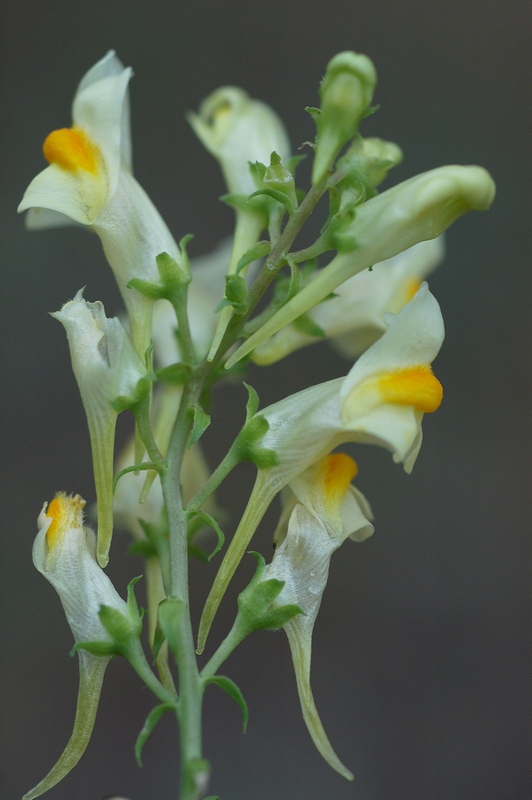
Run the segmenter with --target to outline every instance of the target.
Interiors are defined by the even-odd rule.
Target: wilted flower
[[[109,578],[97,564],[93,551],[92,532],[83,527],[83,510],[85,502],[79,495],[67,496],[60,492],[50,503],[45,505],[38,519],[39,532],[33,545],[33,560],[36,567],[54,587],[58,593],[76,643],[112,641],[100,620],[99,613],[102,606],[109,607],[127,616],[127,604],[117,593]],[[25,795],[23,800],[34,800],[61,781],[76,765],[87,747],[93,728],[105,671],[110,657],[94,655],[84,650],[78,650],[80,677],[80,684],[73,733],[61,757],[49,773],[35,788]]]
[[[112,534],[112,497],[114,442],[117,412],[110,403],[119,398],[135,398],[139,381],[146,374],[146,370],[127,333],[117,318],[107,318],[101,302],[91,303],[84,300],[81,290],[73,300],[65,304],[60,311],[52,315],[65,326],[69,344],[73,370],[78,384],[88,423],[92,451],[98,510],[98,562],[106,567]]]

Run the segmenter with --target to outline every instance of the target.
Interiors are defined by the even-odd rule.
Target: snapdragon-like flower
[[[100,620],[99,612],[103,605],[112,608],[127,616],[127,604],[117,593],[109,578],[98,565],[95,559],[91,540],[92,532],[83,527],[83,510],[85,502],[79,495],[68,496],[60,492],[50,503],[45,505],[38,519],[39,532],[33,545],[33,560],[36,567],[54,587],[58,593],[76,643],[112,641]],[[76,715],[72,735],[62,755],[49,773],[35,788],[25,795],[23,800],[34,800],[61,781],[76,765],[87,747],[93,728],[105,671],[111,657],[94,655],[84,650],[78,650],[80,678]]]
[[[495,185],[489,173],[481,167],[450,165],[423,173],[392,188],[358,206],[353,221],[345,232],[356,242],[354,249],[339,253],[324,269],[238,348],[225,364],[229,368],[271,336],[322,301],[348,279],[377,263],[389,259],[420,242],[434,238],[442,233],[467,210],[488,210],[495,196]]]
[[[274,151],[284,163],[290,155],[290,143],[282,121],[274,111],[263,102],[253,99],[241,88],[233,86],[224,86],[210,94],[201,104],[198,114],[189,114],[188,119],[198,137],[205,147],[219,162],[230,194],[244,200],[260,187],[255,181],[249,166],[258,162],[268,165]],[[234,274],[240,259],[257,241],[264,224],[263,214],[256,211],[252,205],[246,206],[243,202],[235,205],[236,222],[232,253],[227,274]],[[209,359],[213,359],[233,312],[232,307],[223,307],[220,312],[219,320],[209,353]]]
[[[284,162],[290,155],[290,143],[283,123],[276,113],[265,103],[251,98],[243,89],[235,86],[224,86],[209,95],[201,104],[199,114],[189,113],[188,119],[194,131],[207,150],[219,161],[230,194],[250,195],[258,188],[253,179],[249,166],[257,161],[269,165],[271,153],[275,151]]]
[[[411,248],[352,277],[337,288],[332,298],[324,300],[308,312],[308,317],[317,328],[315,336],[308,326],[298,326],[297,320],[283,328],[256,348],[252,354],[252,360],[261,365],[271,364],[300,348],[323,339],[317,332],[323,332],[334,347],[347,357],[356,357],[374,343],[387,329],[384,318],[386,312],[398,313],[419,289],[422,280],[433,270],[443,257],[443,236],[415,245]]]
[[[346,441],[380,445],[391,451],[395,462],[404,464],[406,472],[412,471],[422,440],[421,424],[424,413],[434,412],[441,403],[443,389],[429,367],[440,349],[444,336],[443,321],[438,303],[424,283],[415,296],[397,315],[389,314],[385,318],[388,328],[381,338],[360,357],[346,377],[329,381],[309,388],[269,406],[260,413],[268,422],[269,427],[261,442],[261,446],[276,453],[278,464],[259,471],[254,488],[242,519],[225,555],[206,603],[200,625],[198,651],[202,651],[216,610],[253,534],[276,493],[305,469]]]
[[[91,303],[84,300],[81,290],[73,300],[65,304],[60,311],[52,315],[64,325],[67,333],[73,370],[78,384],[88,423],[91,444],[98,512],[98,536],[97,557],[101,566],[106,566],[111,542],[113,519],[112,500],[114,442],[117,414],[111,403],[119,398],[135,398],[139,381],[146,374],[146,370],[129,336],[117,318],[107,318],[101,302]]]
[[[142,358],[150,342],[152,301],[135,290],[126,288],[132,278],[158,282],[155,257],[164,250],[178,261],[182,254],[156,208],[132,175],[128,91],[132,70],[123,66],[111,50],[106,56],[87,72],[77,88],[72,109],[73,127],[53,131],[44,142],[43,153],[50,165],[31,182],[19,207],[20,212],[31,208],[27,226],[35,228],[46,227],[70,220],[92,228],[99,236],[123,297],[130,318],[132,338]]]
[[[373,533],[371,510],[365,498],[351,483],[358,470],[353,459],[342,453],[335,453],[311,466],[290,483],[284,495],[284,512],[276,536],[277,540],[281,539],[272,562],[264,571],[261,580],[277,579],[284,582],[284,586],[276,600],[275,605],[296,605],[303,611],[285,623],[284,628],[288,637],[304,719],[317,749],[331,766],[350,781],[354,777],[340,761],[331,746],[324,730],[315,705],[310,684],[312,633],[328,577],[330,559],[334,551],[349,537],[356,541],[363,541]],[[289,513],[288,531],[282,523]]]

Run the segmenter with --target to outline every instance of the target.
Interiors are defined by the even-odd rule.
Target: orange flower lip
[[[321,479],[322,477],[324,495],[329,505],[339,506],[343,499],[351,482],[358,472],[358,468],[355,461],[349,456],[343,453],[335,453],[323,459]]]
[[[400,405],[412,405],[416,410],[428,413],[435,412],[440,405],[443,397],[443,389],[441,384],[433,374],[429,365],[422,365],[406,369],[377,375],[374,380],[383,401]]]
[[[99,149],[81,128],[74,127],[55,130],[48,135],[43,145],[43,155],[50,164],[56,164],[65,170],[72,171],[82,170],[95,176],[99,171],[101,157]]]
[[[63,536],[68,529],[72,527],[81,527],[82,521],[82,512],[86,502],[78,495],[72,496],[67,496],[64,492],[59,492],[49,504],[45,515],[52,518],[52,521],[46,532],[46,540],[49,548],[52,549],[61,541]]]

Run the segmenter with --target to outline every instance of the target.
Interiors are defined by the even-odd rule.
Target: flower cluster
[[[215,672],[232,647],[253,629],[283,627],[288,637],[304,719],[320,754],[345,778],[353,777],[334,752],[321,725],[310,686],[312,632],[327,580],[331,555],[348,538],[360,543],[373,533],[371,506],[352,483],[359,469],[351,456],[335,450],[348,442],[382,446],[410,474],[421,448],[423,415],[438,410],[444,391],[431,369],[444,339],[443,315],[425,280],[443,257],[443,232],[465,211],[488,209],[494,197],[493,180],[482,167],[453,165],[434,169],[379,193],[379,186],[403,156],[397,144],[362,137],[358,126],[371,109],[376,71],[368,57],[346,51],[331,60],[320,88],[321,108],[310,109],[316,128],[311,188],[306,195],[296,188],[295,165],[285,127],[274,111],[235,86],[221,87],[187,118],[204,146],[220,163],[235,216],[235,232],[210,255],[189,262],[185,236],[177,244],[156,208],[133,176],[128,91],[131,74],[111,51],[82,78],[73,100],[72,127],[53,131],[42,145],[48,166],[31,182],[20,205],[31,229],[74,223],[97,232],[127,309],[124,321],[106,317],[102,303],[85,301],[82,290],[53,315],[66,329],[73,369],[87,418],[92,451],[98,522],[97,538],[83,526],[81,497],[59,494],[42,511],[34,551],[34,564],[58,591],[80,655],[80,691],[73,737],[56,766],[25,798],[32,800],[54,785],[75,765],[90,738],[105,668],[112,654],[124,655],[162,702],[149,716],[137,743],[136,756],[164,710],[176,711],[185,741],[197,742],[201,705],[202,692],[209,681],[219,684],[248,712],[237,686]],[[273,559],[242,595],[235,629],[201,673],[192,667],[186,555],[204,555],[194,536],[208,525],[219,538],[213,556],[224,544],[214,492],[231,469],[242,460],[254,462],[258,473],[246,509],[223,556],[201,617],[197,649],[201,652],[222,597],[268,507],[280,492],[282,506]],[[211,421],[207,409],[212,383],[243,370],[248,359],[263,367],[325,338],[353,363],[345,376],[304,389],[259,411],[259,400],[250,386],[246,422],[222,463],[211,473],[198,442]],[[103,570],[109,559],[114,521],[131,532],[135,551],[146,558],[149,634],[160,682],[139,654],[140,619],[131,588],[124,602]],[[322,196],[329,198],[329,215],[316,242],[303,250],[291,250],[294,240]],[[194,748],[184,750],[183,777],[187,797],[200,797],[208,769]],[[114,440],[117,415],[128,409],[135,415],[136,433],[115,463]],[[174,656],[181,677],[179,702],[168,665],[169,652]]]

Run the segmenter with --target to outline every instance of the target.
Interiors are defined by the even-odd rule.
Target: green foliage
[[[194,513],[194,516],[201,519],[209,526],[213,529],[217,536],[217,544],[216,546],[209,556],[206,557],[208,561],[211,561],[214,556],[218,553],[223,546],[225,541],[225,537],[216,519],[206,512],[201,510]],[[203,556],[203,551],[201,551]]]
[[[249,264],[266,256],[270,253],[271,247],[271,243],[268,241],[259,241],[258,243],[244,253],[238,262],[236,272],[239,273],[249,265]]]
[[[176,598],[168,598],[159,603],[158,614],[158,618],[162,631],[168,642],[171,651],[179,664],[178,647],[178,631],[177,629],[179,616],[184,613],[184,603],[180,600]]]
[[[252,632],[261,629],[276,630],[282,627],[291,619],[302,611],[296,604],[289,604],[276,606],[275,602],[285,583],[276,579],[261,580],[265,569],[265,560],[258,552],[250,551],[257,561],[257,569],[249,585],[238,597],[238,615],[235,624],[242,638]]]
[[[188,444],[189,448],[199,440],[210,424],[211,420],[210,416],[203,410],[199,404],[194,404],[193,409],[193,414],[194,414],[192,430],[189,437]]]
[[[137,738],[134,749],[135,758],[139,767],[142,767],[142,763],[141,756],[143,747],[146,741],[164,714],[168,711],[175,710],[172,706],[166,703],[162,703],[153,708],[146,719],[144,725]]]
[[[246,734],[249,716],[247,704],[240,689],[232,680],[225,676],[219,676],[217,675],[205,680],[204,685],[214,684],[227,693],[237,704],[241,710],[243,723],[243,733]]]
[[[191,369],[190,365],[184,362],[177,362],[179,363],[172,364],[159,370],[157,370],[156,375],[158,379],[164,382],[172,384],[181,385],[187,381],[191,373]]]

